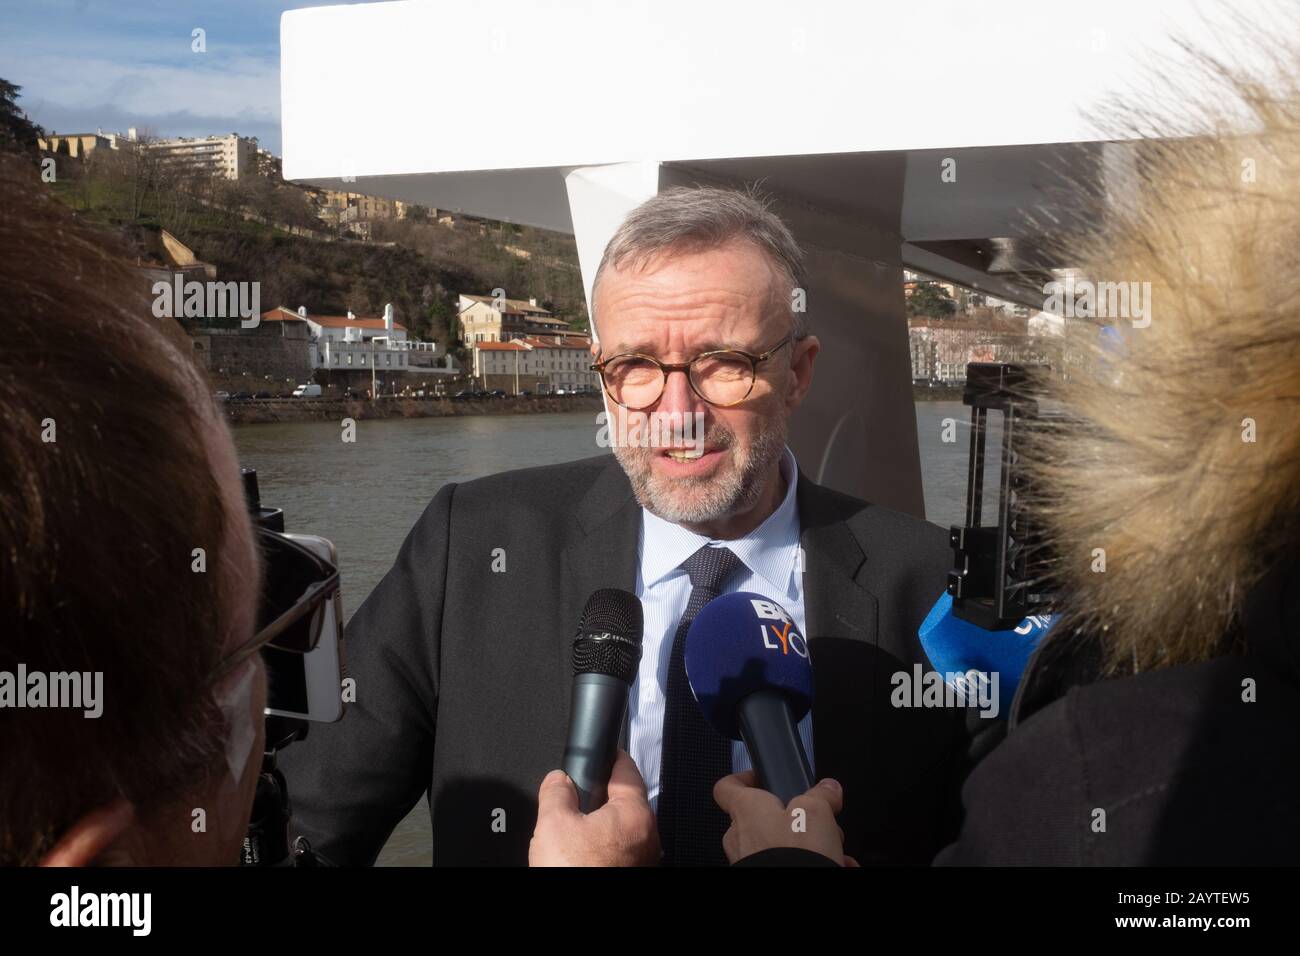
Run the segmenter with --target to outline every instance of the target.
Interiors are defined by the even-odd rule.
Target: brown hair
[[[228,524],[203,437],[206,385],[194,366],[151,315],[146,279],[116,253],[107,237],[85,227],[41,185],[27,162],[0,156],[0,283],[5,309],[0,361],[0,671],[102,672],[102,715],[87,719],[80,708],[0,710],[0,865],[36,864],[69,826],[88,811],[124,796],[142,816],[206,782],[222,751],[221,717],[205,685],[223,650],[223,586],[217,573]],[[199,574],[191,569],[193,548],[205,548],[210,570]]]

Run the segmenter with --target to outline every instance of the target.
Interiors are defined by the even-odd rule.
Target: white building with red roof
[[[350,311],[344,316],[310,314],[301,305],[296,312],[282,306],[261,314],[262,321],[303,322],[308,327],[312,365],[314,369],[400,371],[428,371],[437,350],[436,343],[408,339],[408,331],[405,326],[395,321],[392,304],[386,304],[383,317],[359,317]]]

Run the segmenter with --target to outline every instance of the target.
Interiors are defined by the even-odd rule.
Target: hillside
[[[467,228],[412,221],[376,222],[374,242],[326,236],[303,189],[257,176],[238,183],[174,178],[125,156],[92,154],[86,162],[59,157],[58,180],[50,186],[55,195],[91,221],[114,228],[138,255],[150,246],[144,231],[165,228],[191,247],[199,258],[216,266],[220,281],[259,281],[262,309],[305,306],[312,313],[378,315],[390,301],[398,319],[420,338],[451,342],[457,293],[488,294],[501,287],[509,298],[533,298],[579,328],[586,327],[581,277],[573,238],[517,225],[494,223]],[[320,238],[290,233],[314,231]]]

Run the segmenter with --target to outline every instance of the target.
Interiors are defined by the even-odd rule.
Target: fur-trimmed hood
[[[1300,243],[1300,89],[1296,83],[1256,82],[1213,67],[1213,75],[1237,133],[1224,133],[1208,115],[1210,136],[1144,142],[1138,150],[1139,194],[1134,207],[1121,210],[1072,251],[1094,281],[1151,283],[1149,326],[1121,320],[1119,340],[1096,336],[1067,380],[1045,387],[1082,421],[1080,427],[1043,436],[1031,457],[1043,517],[1064,595],[1057,631],[1099,637],[1105,671],[1121,673],[1206,659],[1223,651],[1248,593],[1283,551],[1300,544]]]

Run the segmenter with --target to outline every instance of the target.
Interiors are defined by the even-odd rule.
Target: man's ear
[[[820,348],[820,342],[816,336],[810,335],[805,338],[794,342],[792,347],[794,352],[791,365],[792,377],[791,387],[787,393],[786,400],[787,410],[792,413],[801,405],[811,386],[813,378],[813,365]]]
[[[44,867],[83,867],[91,865],[127,833],[135,819],[134,806],[124,799],[119,799],[108,805],[95,809],[78,820],[61,838],[40,863]]]

